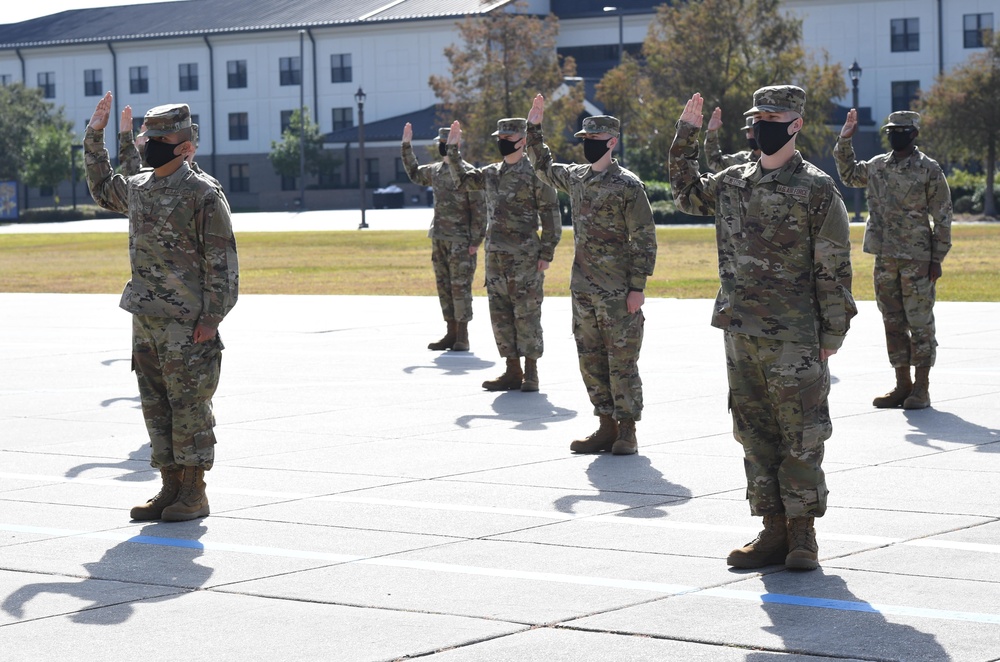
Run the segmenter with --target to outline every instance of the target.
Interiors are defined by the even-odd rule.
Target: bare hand
[[[109,120],[112,101],[112,95],[109,90],[101,99],[98,103],[93,114],[88,126],[95,130],[103,130],[107,125]]]
[[[460,122],[456,119],[451,125],[447,144],[452,145],[450,144],[461,145],[461,134],[462,132]]]
[[[838,349],[824,349],[820,348],[820,357],[821,361],[825,362],[833,355],[837,353]]]
[[[532,107],[527,117],[527,122],[531,124],[539,125],[543,122],[545,100],[543,95],[538,94],[533,98]]]
[[[857,110],[853,108],[848,111],[845,123],[840,133],[840,137],[845,138],[849,138],[853,136],[857,129]]]
[[[216,336],[217,332],[217,328],[215,327],[209,326],[203,323],[198,323],[195,328],[193,336],[194,343],[201,343],[210,340]]]
[[[645,300],[644,293],[641,291],[632,291],[628,293],[626,301],[627,309],[630,314],[634,314],[639,311]]]
[[[702,113],[703,107],[703,99],[699,93],[695,93],[686,103],[681,115],[680,120],[700,128],[704,122]]]
[[[720,107],[716,107],[713,112],[709,120],[707,128],[710,131],[718,130],[723,126],[722,117],[722,111]]]
[[[550,265],[550,261],[538,260],[537,271],[541,272],[547,270]]]
[[[413,133],[412,128],[412,124],[408,122],[405,124],[402,137],[402,143],[410,143],[412,140],[412,135]]]
[[[133,119],[132,110],[130,105],[126,105],[121,112],[120,119],[120,125],[119,132],[121,133],[132,132],[133,126],[132,128]]]

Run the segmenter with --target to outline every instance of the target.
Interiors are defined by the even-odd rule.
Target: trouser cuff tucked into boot
[[[446,333],[440,340],[433,342],[428,345],[428,349],[437,351],[450,350],[456,341],[456,332],[457,324],[455,320],[446,320],[447,328]]]
[[[143,505],[133,507],[130,512],[131,519],[138,521],[148,521],[159,520],[164,509],[176,500],[181,486],[181,469],[167,469],[161,468],[160,472],[162,485],[160,491]]]
[[[598,430],[582,440],[576,440],[571,443],[570,450],[575,453],[597,453],[610,451],[618,435],[618,425],[614,418],[610,415],[601,414],[600,417],[600,424]]]
[[[877,408],[894,408],[902,406],[910,394],[913,387],[909,371],[909,367],[895,367],[896,379],[896,384],[894,388],[883,396],[877,397],[873,400],[873,406]]]
[[[751,569],[784,563],[788,554],[788,542],[786,516],[782,513],[764,515],[764,528],[755,539],[740,548],[732,550],[727,558],[727,564],[732,567],[747,569]]]
[[[506,369],[504,373],[495,379],[484,381],[482,387],[488,391],[503,391],[521,389],[523,374],[521,368],[519,358],[506,358]]]

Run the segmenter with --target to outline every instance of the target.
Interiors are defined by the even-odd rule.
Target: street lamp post
[[[300,56],[299,60],[300,72],[300,102],[299,155],[299,177],[300,198],[299,211],[305,211],[305,179],[306,175],[305,170],[305,125],[304,88],[305,83],[304,70],[304,42],[305,30],[299,30],[300,42]]]
[[[365,220],[366,210],[366,181],[367,171],[365,159],[364,114],[364,103],[366,95],[360,85],[358,90],[354,97],[357,103],[358,109],[358,125],[359,159],[358,170],[360,201],[361,221],[358,229],[365,229],[369,227]]]
[[[619,33],[618,56],[619,54],[619,65],[623,64],[624,58],[623,29],[623,20],[624,10],[622,7],[610,6],[604,6],[603,11],[607,12],[616,11],[618,15]],[[625,165],[625,147],[624,130],[620,130],[619,141],[621,165]]]
[[[83,150],[83,145],[77,144],[73,144],[70,151],[71,159],[71,183],[72,207],[74,211],[77,209],[77,198],[76,194],[77,172],[75,153]]]
[[[855,60],[848,71],[852,82],[852,106],[857,113],[859,101],[859,83],[862,73],[862,69]],[[860,212],[861,208],[861,188],[854,188],[853,194],[854,212],[854,221],[858,222],[862,221]]]

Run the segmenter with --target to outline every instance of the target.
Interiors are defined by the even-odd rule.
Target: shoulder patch
[[[741,188],[745,188],[747,185],[747,181],[745,180],[727,175],[723,177],[724,184],[735,186]]]

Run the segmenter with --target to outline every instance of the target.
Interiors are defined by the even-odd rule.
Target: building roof
[[[413,131],[413,140],[418,141],[437,140],[439,126],[438,121],[439,115],[445,112],[442,105],[436,104],[423,109],[370,123],[365,122],[365,142],[401,141],[403,127],[407,122],[411,123]],[[354,126],[324,134],[324,143],[357,143],[359,135],[358,126]]]
[[[182,1],[71,10],[17,23],[0,26],[0,49],[37,47],[95,42],[122,41],[289,29],[296,29],[442,18],[454,18],[487,13],[514,0],[180,0]]]

